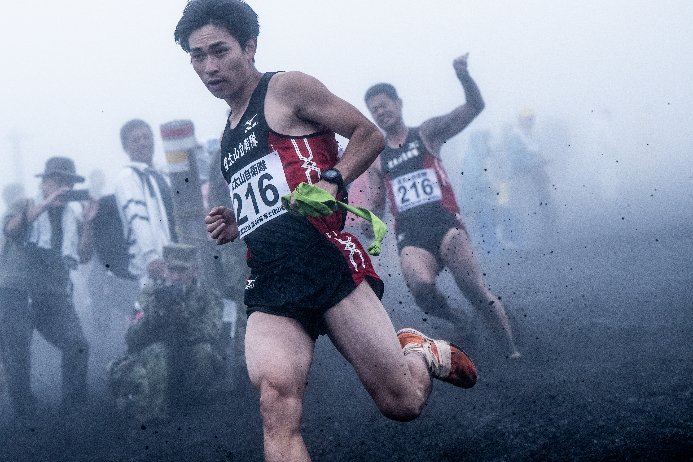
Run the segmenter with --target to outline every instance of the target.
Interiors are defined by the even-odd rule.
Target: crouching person
[[[184,245],[164,246],[163,255],[166,266],[165,277],[146,287],[140,296],[142,315],[126,332],[127,356],[109,365],[109,384],[116,398],[116,404],[126,418],[140,423],[167,420],[174,410],[209,399],[214,390],[218,390],[224,369],[222,357],[217,347],[222,326],[223,301],[219,295],[203,287],[197,280],[198,270],[195,247]]]

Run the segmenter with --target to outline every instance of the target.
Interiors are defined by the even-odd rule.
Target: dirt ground
[[[501,297],[512,317],[524,355],[519,361],[509,361],[470,311],[473,334],[458,338],[479,368],[479,381],[473,389],[463,390],[438,382],[421,418],[408,424],[388,421],[378,413],[350,367],[325,338],[319,339],[305,402],[303,433],[313,461],[560,461],[666,461],[693,460],[693,296],[693,227],[663,225],[647,230],[619,229],[588,238],[560,240],[531,250],[502,251],[479,258],[492,291]],[[11,420],[5,396],[1,401],[0,461],[262,461],[262,439],[257,397],[242,368],[237,369],[232,387],[214,403],[182,410],[168,422],[144,426],[123,424],[116,416],[97,369],[93,371],[94,395],[89,409],[66,420],[57,411],[58,394],[49,387],[44,389],[41,419],[25,427]],[[379,266],[386,285],[385,304],[397,328],[411,326],[444,338],[455,337],[450,327],[416,310],[394,266]],[[440,282],[453,301],[469,308],[450,285],[449,275],[442,274]]]

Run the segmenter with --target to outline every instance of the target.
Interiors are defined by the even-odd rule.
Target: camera
[[[89,191],[85,189],[80,190],[71,190],[66,192],[61,195],[62,198],[67,201],[89,201],[90,199]]]

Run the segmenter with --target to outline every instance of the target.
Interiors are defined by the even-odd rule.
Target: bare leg
[[[381,412],[390,419],[401,421],[409,421],[414,419],[420,414],[431,391],[432,386],[430,377],[423,355],[411,354],[405,357],[390,319],[380,301],[367,283],[362,283],[347,297],[325,314],[329,337],[340,352],[353,366],[359,378]]]
[[[499,299],[486,288],[477,262],[474,256],[468,234],[464,229],[451,229],[445,236],[441,245],[441,255],[444,263],[450,270],[460,290],[467,299],[480,313],[485,324],[498,335],[505,338],[509,344],[511,358],[519,358],[520,354],[515,343],[510,323],[505,310]]]
[[[248,319],[246,334],[246,362],[251,381],[260,393],[260,406],[263,423],[265,461],[270,462],[288,461],[302,462],[311,461],[299,429],[302,415],[302,402],[308,375],[313,356],[314,343],[296,320],[258,312],[254,312]]]
[[[414,297],[417,304],[423,311],[447,321],[459,327],[466,325],[466,320],[462,317],[460,312],[454,310],[450,307],[446,298],[436,287],[436,280],[438,273],[439,265],[435,256],[426,250],[411,246],[406,246],[401,250],[400,259],[404,278]]]

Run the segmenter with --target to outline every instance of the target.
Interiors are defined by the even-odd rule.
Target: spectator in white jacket
[[[120,134],[122,145],[131,162],[120,172],[115,188],[115,194],[124,228],[124,233],[129,243],[129,252],[131,256],[128,271],[139,279],[141,285],[147,284],[148,279],[162,278],[165,270],[162,247],[177,242],[173,213],[173,203],[170,187],[165,177],[152,166],[154,147],[153,132],[147,123],[139,119],[132,119],[121,128]]]

